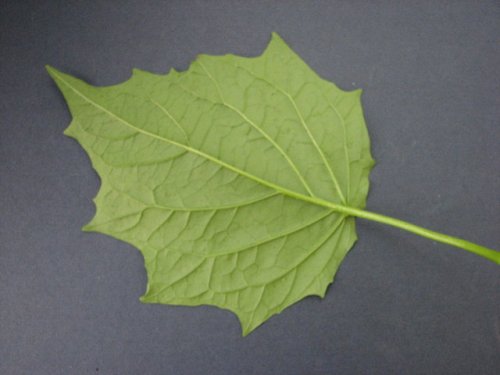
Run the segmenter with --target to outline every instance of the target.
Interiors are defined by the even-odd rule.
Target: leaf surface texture
[[[136,70],[128,81],[115,86],[95,87],[52,68],[48,68],[70,107],[73,119],[65,133],[77,140],[89,155],[102,183],[95,200],[97,210],[94,218],[83,229],[104,233],[134,245],[143,253],[148,277],[147,291],[140,299],[144,302],[195,306],[207,304],[230,310],[238,315],[245,336],[270,317],[308,295],[324,295],[340,264],[356,239],[354,219],[312,202],[309,197],[358,208],[364,207],[369,185],[368,176],[373,163],[360,101],[361,91],[345,92],[315,74],[276,33],[262,56],[250,58],[231,55],[217,56],[200,55],[187,71],[158,75]]]

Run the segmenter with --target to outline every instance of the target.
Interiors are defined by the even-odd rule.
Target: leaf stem
[[[300,199],[319,205],[330,208],[335,211],[347,215],[361,218],[381,223],[402,229],[415,234],[443,243],[460,248],[487,259],[500,266],[500,252],[462,239],[437,232],[427,229],[405,221],[380,214],[340,204],[327,201],[317,197],[310,197],[288,191],[281,191],[285,194],[295,198]]]
[[[485,258],[499,265],[500,265],[500,252],[488,248],[465,240],[460,238],[451,236],[430,230],[404,221],[380,214],[345,206],[343,208],[334,208],[349,215],[385,224],[405,230],[421,236],[427,238],[443,243],[460,248]]]

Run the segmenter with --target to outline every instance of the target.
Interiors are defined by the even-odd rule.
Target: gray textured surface
[[[499,374],[500,368],[500,267],[473,255],[373,223],[358,222],[359,241],[341,268],[325,299],[309,298],[289,308],[243,340],[234,315],[211,307],[190,308],[140,304],[146,281],[142,258],[134,248],[104,235],[81,233],[79,228],[93,216],[92,199],[100,184],[82,148],[61,133],[71,119],[62,98],[42,66],[48,63],[97,85],[116,84],[128,78],[133,67],[158,72],[186,68],[198,53],[256,55],[266,46],[272,30],[277,31],[312,68],[344,89],[363,88],[365,112],[377,165],[373,172],[368,208],[499,249],[500,133],[500,8],[497,1],[449,2],[421,1],[401,5],[397,2],[242,2],[130,2],[58,2],[0,1],[0,374],[8,374],[365,374]]]

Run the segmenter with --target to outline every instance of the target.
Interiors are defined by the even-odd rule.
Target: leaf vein
[[[311,196],[315,196],[304,178],[295,164],[291,159],[281,147],[280,145],[276,143],[272,137],[243,113],[238,109],[227,102],[222,95],[219,84],[206,68],[202,62],[198,61],[198,63],[206,74],[216,87],[220,97],[222,104],[236,113],[255,129],[263,135],[278,151],[282,155],[293,170],[297,175],[303,185],[308,192]]]
[[[220,165],[233,172],[239,174],[260,184],[273,189],[282,194],[287,195],[296,199],[308,200],[320,205],[331,208],[335,205],[331,202],[319,200],[314,197],[309,197],[285,188],[247,172],[231,164],[225,162],[211,155],[187,145],[180,143],[150,132],[139,127],[135,126],[106,108],[100,105],[76,89],[57,73],[53,72],[54,76],[84,100],[95,107],[126,126],[143,134],[180,148],[183,148],[188,151]]]
[[[300,231],[315,224],[328,216],[334,212],[333,210],[328,210],[327,213],[314,218],[313,220],[305,224],[302,224],[291,229],[285,232],[275,236],[272,236],[262,240],[260,240],[244,247],[229,251],[217,253],[207,254],[207,257],[213,257],[224,256],[242,252],[243,251],[271,242],[277,239],[285,237],[289,235]]]
[[[327,169],[328,172],[341,201],[344,205],[346,201],[339,184],[337,179],[323,151],[319,146],[315,138],[311,132],[309,127],[306,122],[295,100],[292,95],[287,92],[283,89],[264,78],[256,74],[250,70],[234,62],[235,67],[243,70],[257,79],[262,81],[266,83],[272,87],[286,97],[292,105],[300,121],[300,122],[321,158],[323,163]]]

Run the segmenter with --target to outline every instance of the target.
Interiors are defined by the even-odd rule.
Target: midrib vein
[[[127,121],[91,99],[78,90],[60,75],[56,71],[52,71],[53,76],[84,100],[98,109],[130,128],[144,135],[148,136],[184,149],[192,153],[207,159],[249,179],[275,190],[284,195],[297,199],[332,209],[336,211],[351,215],[353,209],[347,206],[334,203],[317,197],[305,195],[288,189],[249,173],[192,147],[177,142],[160,136],[135,126]]]

